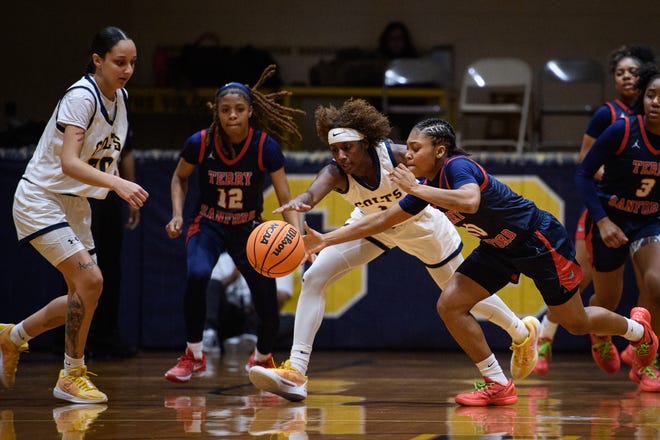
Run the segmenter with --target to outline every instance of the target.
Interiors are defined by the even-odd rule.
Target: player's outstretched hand
[[[313,229],[304,221],[304,225],[305,235],[303,236],[303,240],[305,247],[305,256],[309,261],[313,261],[315,254],[319,252],[327,246],[324,239],[322,234],[317,231]]]
[[[305,203],[301,202],[296,199],[294,199],[284,204],[272,211],[274,214],[281,213],[288,211],[307,212],[311,210],[311,206]]]

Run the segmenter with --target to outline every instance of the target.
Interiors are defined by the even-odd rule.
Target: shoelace
[[[647,342],[643,342],[638,345],[632,347],[632,350],[636,352],[639,356],[646,356],[648,355],[650,350],[649,345]]]
[[[88,375],[97,376],[97,375],[89,371],[81,376],[77,376],[72,380],[78,388],[87,391],[96,391],[97,387],[92,383]]]
[[[600,341],[592,345],[592,350],[597,351],[601,359],[608,359],[612,356],[611,349],[611,342],[609,339],[607,340]]]
[[[537,348],[538,354],[539,359],[545,359],[545,358],[550,356],[551,350],[551,342],[549,341],[541,341],[538,346]]]
[[[649,366],[641,368],[638,371],[638,376],[646,376],[653,380],[658,379],[659,379],[658,375],[656,373],[657,369],[652,366]]]
[[[496,382],[490,382],[480,381],[474,383],[475,393],[484,392],[484,393],[488,393],[490,387],[491,387],[496,384],[494,383]]]

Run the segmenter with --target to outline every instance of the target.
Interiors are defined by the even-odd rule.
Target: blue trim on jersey
[[[92,86],[96,95],[96,98],[99,104],[101,113],[106,121],[109,125],[114,125],[114,119],[110,118],[106,109],[104,105],[102,104],[103,102],[101,95],[101,92],[97,85],[91,77],[90,75],[85,75],[84,79],[85,78]],[[118,109],[116,92],[115,97],[114,103],[115,109],[115,118],[117,117]]]
[[[439,263],[430,265],[427,264],[426,267],[431,268],[437,268],[443,266],[460,254],[463,248],[463,243],[459,242],[458,248],[447,257]]]

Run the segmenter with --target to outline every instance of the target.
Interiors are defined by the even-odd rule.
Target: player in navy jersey
[[[660,73],[654,63],[640,67],[637,87],[640,93],[635,107],[642,112],[619,120],[606,129],[597,140],[578,169],[575,179],[589,212],[586,225],[592,229],[592,243],[595,294],[589,303],[615,310],[620,300],[623,288],[624,266],[626,259],[630,257],[636,274],[639,293],[638,304],[649,310],[654,320],[653,329],[660,332],[660,281],[657,265],[660,260]],[[650,367],[633,363],[629,376],[633,380],[640,383],[641,390],[660,392],[660,372],[656,359]],[[601,180],[596,183],[592,178],[601,167],[604,171]],[[618,361],[613,370],[618,371],[619,365]]]
[[[227,251],[250,287],[254,307],[259,318],[257,347],[248,360],[247,369],[254,365],[275,366],[271,353],[279,327],[279,312],[276,294],[276,281],[256,272],[248,262],[245,247],[249,234],[261,221],[264,185],[268,173],[280,205],[290,200],[290,192],[284,167],[285,161],[279,144],[289,133],[301,137],[292,116],[305,113],[280,105],[276,101],[285,96],[287,91],[264,95],[257,89],[276,71],[273,64],[265,70],[256,85],[251,88],[236,82],[229,83],[219,88],[213,106],[213,121],[210,127],[193,134],[185,143],[171,181],[172,218],[165,229],[171,238],[181,236],[183,229],[183,208],[190,174],[198,167],[200,193],[194,220],[188,227],[186,240],[187,258],[187,282],[184,297],[184,307],[187,347],[175,366],[165,373],[166,379],[176,382],[188,382],[193,374],[204,371],[206,367],[206,357],[202,349],[203,334],[206,311],[206,290],[213,268],[221,253]],[[285,220],[300,229],[296,213],[284,213]]]
[[[629,116],[639,92],[635,86],[638,77],[637,72],[641,65],[648,62],[652,62],[655,58],[653,51],[649,48],[644,46],[622,46],[611,53],[609,57],[609,67],[613,77],[617,98],[599,107],[593,115],[583,137],[579,159],[580,163],[597,139],[607,127],[622,117]],[[585,290],[592,280],[591,270],[590,235],[591,231],[585,227],[587,211],[585,208],[578,221],[575,236],[576,258],[583,271],[583,279],[580,285],[580,291]],[[618,351],[609,337],[591,334],[592,356],[597,364],[604,372],[611,373],[618,371],[620,363]],[[534,372],[538,374],[547,374],[549,370],[549,362],[552,356],[552,342],[558,325],[545,315],[542,321],[541,332],[539,340],[539,358]],[[598,171],[595,177],[600,178],[602,171]],[[628,356],[628,364],[632,358]],[[594,303],[594,305],[606,305]]]
[[[438,313],[454,338],[481,371],[484,381],[476,384],[474,393],[456,395],[455,402],[467,406],[508,405],[517,402],[515,384],[501,372],[491,370],[490,365],[495,363],[495,358],[488,346],[481,328],[469,311],[478,302],[490,296],[511,282],[516,282],[521,272],[534,281],[550,311],[559,318],[559,324],[574,334],[596,333],[622,335],[640,349],[635,352],[636,362],[645,366],[651,363],[657,349],[658,340],[650,325],[650,316],[645,308],[634,309],[629,319],[601,307],[584,307],[578,289],[581,278],[581,270],[574,257],[574,247],[565,228],[554,216],[540,209],[531,201],[522,197],[488,173],[455,144],[455,133],[450,124],[440,119],[428,119],[415,125],[407,140],[406,165],[400,164],[391,176],[408,195],[396,205],[375,215],[368,215],[350,225],[325,234],[320,234],[305,225],[307,234],[304,238],[307,252],[316,252],[326,246],[372,234],[404,221],[422,204],[429,203],[444,211],[455,226],[461,226],[480,239],[480,243],[459,267],[440,296],[437,305]],[[426,184],[419,184],[417,177],[426,177]]]
[[[57,105],[15,192],[13,214],[18,237],[22,244],[30,244],[62,274],[68,287],[67,295],[57,297],[44,307],[16,325],[0,324],[2,382],[5,387],[13,386],[19,354],[27,349],[27,341],[46,331],[65,325],[64,364],[53,392],[54,397],[76,403],[97,403],[107,401],[107,395],[99,390],[89,378],[84,353],[89,329],[103,286],[102,272],[96,263],[95,246],[90,225],[92,216],[88,198],[104,199],[111,189],[135,209],[142,207],[149,194],[137,184],[120,177],[117,172],[119,159],[128,136],[127,94],[124,87],[133,74],[137,57],[136,44],[121,30],[115,27],[106,27],[93,37],[86,75],[69,88]]]
[[[323,250],[304,274],[301,291],[296,310],[293,340],[289,358],[277,369],[255,368],[250,371],[250,380],[260,389],[278,394],[290,400],[297,401],[307,398],[307,372],[316,333],[321,326],[324,313],[326,290],[329,285],[351,270],[372,261],[392,248],[397,247],[420,260],[438,287],[444,289],[455,270],[463,262],[461,237],[445,215],[423,203],[411,215],[410,221],[372,236],[329,247]],[[387,138],[391,128],[388,119],[365,100],[349,99],[341,107],[319,106],[315,113],[317,134],[329,147],[334,159],[321,170],[307,190],[274,212],[298,211],[308,212],[333,190],[338,193],[355,208],[345,223],[349,224],[371,213],[379,213],[397,203],[406,196],[389,177],[398,163],[405,163],[406,149],[404,145],[391,143]],[[503,328],[512,338],[511,374],[517,378],[523,378],[530,374],[536,362],[536,336],[539,323],[535,317],[518,318],[498,296],[490,296],[471,308],[472,313]],[[493,370],[501,367],[492,365]]]

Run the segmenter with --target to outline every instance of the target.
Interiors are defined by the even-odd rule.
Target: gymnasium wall
[[[415,348],[458,349],[434,310],[439,290],[417,260],[395,249],[364,267],[350,273],[330,287],[327,293],[326,317],[316,340],[316,348],[406,349]],[[146,349],[179,348],[185,343],[182,302],[185,279],[185,259],[184,238],[171,239],[166,236],[164,227],[171,217],[169,182],[176,163],[176,151],[136,151],[138,181],[150,192],[150,198],[141,212],[141,222],[136,231],[126,231],[124,243],[122,299],[120,316],[122,336],[127,343]],[[0,151],[0,218],[5,219],[5,226],[0,229],[0,241],[3,245],[4,262],[0,267],[0,277],[3,281],[1,322],[16,322],[65,291],[59,273],[30,247],[20,247],[17,242],[11,211],[14,190],[26,164],[30,149]],[[576,165],[572,156],[535,154],[520,158],[476,155],[490,172],[508,183],[512,187],[561,219],[572,235],[581,207],[571,179]],[[287,169],[293,195],[302,192],[328,159],[327,155],[287,154]],[[326,230],[339,227],[348,216],[352,206],[333,193],[304,217],[315,229]],[[529,279],[523,277],[519,285],[509,285],[499,293],[518,315],[534,314],[540,316],[544,309],[540,296]],[[279,343],[280,349],[288,349],[291,342],[293,317],[300,281],[296,278],[294,299],[285,306]],[[588,349],[588,336],[574,337],[559,329],[554,350]],[[506,350],[511,342],[504,332],[488,323],[483,323],[488,339],[494,349]],[[628,313],[637,296],[634,278],[629,272],[620,311]],[[47,347],[53,342],[54,334],[46,334],[31,342],[33,348]],[[277,205],[272,191],[268,190],[265,196],[265,216]],[[462,233],[466,255],[476,244],[475,239]],[[196,189],[192,185],[185,212],[190,215]]]
[[[87,53],[90,37],[101,27],[111,24],[123,27],[138,44],[139,64],[131,85],[151,85],[153,81],[152,57],[157,46],[179,47],[192,42],[202,33],[208,31],[217,34],[222,45],[238,47],[249,44],[270,49],[278,56],[285,82],[305,81],[308,68],[320,55],[341,47],[375,48],[381,31],[391,19],[403,20],[410,28],[416,45],[423,51],[437,45],[454,45],[457,72],[461,72],[469,61],[482,56],[515,56],[528,60],[537,71],[544,60],[556,56],[591,57],[605,63],[608,52],[624,43],[644,42],[660,49],[656,18],[660,15],[660,1],[626,4],[618,0],[607,0],[595,2],[514,0],[503,2],[484,0],[447,1],[443,0],[419,0],[407,2],[396,0],[361,0],[350,2],[319,0],[296,0],[227,2],[219,0],[160,0],[97,2],[70,0],[64,4],[45,0],[36,0],[29,2],[5,2],[0,19],[0,34],[6,43],[3,48],[3,67],[0,71],[0,106],[16,101],[19,118],[46,120],[62,91],[81,74],[87,62]],[[0,128],[6,125],[6,116],[0,112]]]

